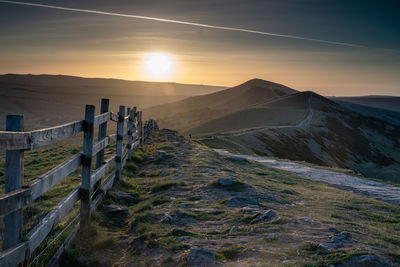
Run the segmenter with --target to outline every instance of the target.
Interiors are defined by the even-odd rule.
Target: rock
[[[313,223],[313,222],[310,218],[306,217],[299,219],[307,223]]]
[[[295,219],[294,217],[290,219],[287,224],[290,225],[297,224],[298,223],[296,217]]]
[[[261,209],[258,207],[243,207],[242,210],[243,213],[248,214],[253,214],[259,211]]]
[[[237,226],[233,226],[230,230],[229,233],[233,233],[238,231],[238,227]]]
[[[243,163],[249,163],[249,161],[244,157],[232,155],[228,157],[229,160],[238,162]]]
[[[161,171],[159,174],[159,176],[167,176],[170,174],[166,171]]]
[[[180,210],[175,210],[171,212],[170,215],[172,218],[174,223],[178,222],[183,218],[186,216],[183,214],[182,213]]]
[[[157,151],[156,153],[156,157],[158,160],[162,160],[162,159],[166,158],[167,154],[165,151]]]
[[[199,248],[192,248],[187,255],[186,258],[188,266],[199,267],[208,267],[215,266],[216,264],[216,260],[214,252],[211,250]]]
[[[335,234],[339,234],[341,232],[339,230],[333,227],[330,227],[328,230],[333,233]]]
[[[202,199],[202,196],[198,195],[199,196],[194,196],[190,197],[191,199],[189,200],[193,201],[197,201]]]
[[[166,223],[170,224],[174,221],[173,220],[172,216],[167,213],[165,213],[163,218],[161,219],[160,223]]]
[[[278,201],[282,198],[279,195],[266,193],[259,196],[261,197],[267,200],[267,201],[274,202]]]
[[[131,243],[131,247],[130,247],[132,251],[141,250],[145,248],[146,244],[145,242],[147,238],[143,235],[140,236],[134,239]]]
[[[325,243],[320,244],[319,247],[327,251],[331,249],[333,249],[340,248],[344,246],[344,243],[347,243],[352,242],[350,233],[346,232],[342,232],[342,233],[332,237],[330,241]]]
[[[266,222],[270,223],[278,220],[281,218],[272,210],[267,210],[267,211],[260,213],[250,222],[251,224],[261,222]]]
[[[388,261],[382,258],[378,257],[374,255],[369,254],[367,255],[355,256],[349,259],[344,262],[337,265],[335,266],[340,267],[375,267],[373,266],[386,267],[391,266]]]
[[[138,201],[137,195],[135,196],[133,196],[124,192],[120,191],[115,192],[111,193],[110,192],[110,197],[115,201],[121,204],[126,205],[131,205],[137,203]]]
[[[112,223],[116,225],[121,226],[124,224],[126,219],[129,215],[129,214],[128,210],[122,208],[122,207],[115,205],[111,204],[113,205],[104,205],[102,209],[102,213],[110,219]]]
[[[254,206],[258,206],[258,201],[253,197],[232,197],[227,201],[226,200],[225,205],[231,207],[239,207]]]
[[[221,186],[232,186],[233,183],[237,181],[236,178],[220,178],[213,184]]]
[[[334,236],[332,241],[335,243],[342,243],[347,241],[351,241],[351,234],[347,232],[341,232],[343,233],[338,234],[340,235]]]

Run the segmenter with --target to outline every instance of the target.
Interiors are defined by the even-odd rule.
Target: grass
[[[81,151],[81,147],[74,145],[78,142],[70,142],[68,139],[64,141],[32,151],[24,151],[24,186],[27,186],[44,174]],[[24,237],[64,198],[71,192],[81,184],[81,168],[79,168],[64,178],[57,184],[23,209],[23,226],[22,233]],[[33,258],[41,251],[46,248],[46,251],[38,257],[32,265],[35,266],[45,266],[50,260],[59,247],[72,230],[75,223],[69,224],[79,213],[79,200],[68,215],[55,225],[49,234],[36,250],[32,252]],[[4,180],[5,156],[0,156],[0,191],[4,193]],[[106,152],[114,150],[113,146],[109,146],[106,150]],[[3,242],[1,233],[0,238],[0,244]],[[65,229],[66,225],[70,227]]]
[[[239,255],[244,249],[244,247],[242,246],[231,244],[226,244],[224,246],[228,247],[229,248],[224,248],[216,252],[216,257],[220,259],[229,261],[233,261],[237,260]]]
[[[245,190],[249,187],[246,184],[236,180],[234,180],[231,185],[227,186],[224,186],[216,182],[215,181],[212,185],[217,188],[229,191],[240,192],[246,191]]]
[[[161,205],[170,201],[169,197],[165,196],[160,196],[156,198],[157,199],[152,200],[152,204],[155,206]]]
[[[141,172],[149,173],[165,169],[168,162],[137,163],[138,168],[135,173],[124,176],[125,184],[117,184],[115,189],[140,195],[140,201],[129,207],[132,212],[125,227],[115,228],[103,226],[97,221],[102,218],[92,219],[99,224],[101,233],[107,236],[120,236],[116,244],[112,241],[103,241],[112,253],[113,264],[126,265],[133,262],[137,265],[170,263],[176,265],[185,264],[184,256],[190,245],[195,246],[200,245],[214,250],[218,261],[223,263],[239,259],[251,267],[251,259],[267,258],[272,265],[281,265],[283,257],[297,266],[327,266],[341,262],[351,257],[371,251],[385,255],[395,262],[399,262],[400,207],[364,197],[304,179],[292,173],[252,162],[245,164],[239,164],[214,154],[212,150],[196,143],[185,152],[185,160],[177,162],[176,166],[169,167],[168,172],[182,174],[185,180],[175,179],[171,176],[164,180],[159,177],[139,176]],[[226,177],[233,173],[248,184],[260,195],[258,199],[262,210],[272,209],[282,218],[279,223],[269,224],[263,223],[249,224],[256,214],[243,212],[241,208],[229,209],[223,204],[233,195],[240,196],[244,192],[240,190],[223,190],[216,185],[210,187],[217,178]],[[328,241],[331,235],[328,227],[334,227],[340,231],[349,231],[355,242],[330,254],[322,254],[318,244]],[[133,239],[142,235],[146,237],[145,248],[138,254],[129,253],[129,245]],[[142,150],[142,156],[151,155],[161,148],[170,145],[167,141],[161,140]],[[91,258],[101,257],[102,251],[89,247],[86,251]],[[174,219],[169,223],[159,223],[168,212]],[[293,217],[298,221],[291,226],[286,225]],[[236,232],[228,233],[233,226],[239,227]],[[268,196],[263,197],[263,193],[277,196],[271,200]],[[304,217],[310,218],[313,223],[302,221]],[[215,172],[214,176],[204,175],[210,171]],[[252,247],[261,247],[260,251],[253,251]],[[152,253],[157,250],[157,258]],[[237,245],[241,240],[244,245]],[[249,234],[253,229],[255,234]],[[102,259],[103,265],[106,260]]]

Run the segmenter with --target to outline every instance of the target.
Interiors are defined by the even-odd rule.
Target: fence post
[[[128,121],[128,142],[127,140],[128,146],[127,144],[128,149],[127,160],[130,160],[131,156],[132,147],[133,141],[133,137],[134,119],[136,111],[136,107],[133,107],[133,109],[128,109],[129,120]]]
[[[24,169],[24,154],[23,150],[6,150],[5,177],[5,192],[7,193],[15,190],[19,188],[23,185]],[[3,249],[7,249],[16,245],[20,242],[22,233],[22,209],[20,209],[7,214],[4,218],[4,242]],[[19,132],[24,130],[23,119],[23,115],[7,115],[6,120],[6,131],[10,131]]]
[[[89,223],[90,213],[90,189],[91,180],[92,154],[94,135],[94,128],[95,106],[93,105],[86,105],[85,111],[84,130],[83,152],[82,157],[82,182],[80,190],[81,205],[80,210],[80,226],[83,233],[87,232]]]
[[[121,106],[120,105],[118,114],[117,133],[116,156],[116,168],[115,177],[118,181],[121,177],[122,169],[122,156],[123,150],[122,152],[123,146],[124,125],[125,110],[125,106]]]
[[[139,111],[138,116],[138,121],[139,133],[139,137],[138,137],[140,141],[140,144],[143,145],[144,141],[143,134],[143,130],[142,117],[142,113],[143,112]]]
[[[107,127],[107,121],[99,125],[98,130],[98,141],[100,141],[106,137]],[[96,155],[96,162],[95,169],[97,169],[103,165],[104,159],[104,149],[101,149]],[[101,99],[101,102],[100,115],[109,111],[109,99]],[[99,180],[95,185],[93,190],[94,194],[93,198],[95,198],[99,192],[97,192],[101,185],[101,180]]]

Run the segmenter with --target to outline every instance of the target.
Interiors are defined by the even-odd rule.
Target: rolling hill
[[[206,121],[212,119],[249,107],[259,105],[280,97],[297,92],[297,91],[283,85],[259,79],[252,79],[240,85],[214,93],[206,95],[192,97],[171,103],[152,107],[144,110],[145,117],[151,117],[156,119],[162,127],[184,130]]]
[[[372,177],[399,182],[400,164],[400,125],[390,121],[387,116],[380,119],[375,108],[369,112],[356,110],[348,107],[339,102],[335,102],[312,92],[294,94],[254,108],[244,109],[236,113],[227,115],[194,127],[187,131],[199,134],[210,133],[199,138],[211,147],[228,149],[232,151],[244,154],[254,154],[272,156],[280,158],[308,162],[320,165],[350,169],[354,170],[368,177]],[[228,126],[242,114],[247,114],[245,117],[247,121]],[[308,115],[304,116],[307,99],[311,100]],[[299,116],[303,116],[303,120],[298,121]],[[294,115],[296,110],[300,113]],[[299,107],[303,107],[299,112]],[[258,109],[258,113],[253,111]],[[374,116],[369,115],[374,112]],[[277,108],[281,113],[277,112]]]
[[[276,99],[264,104],[242,109],[238,111],[230,113],[226,115],[206,122],[187,130],[186,132],[195,135],[199,135],[213,133],[231,132],[258,129],[264,127],[282,127],[295,125],[301,122],[308,113],[308,100],[310,96],[310,93],[304,92],[292,94]]]
[[[0,125],[4,126],[6,114],[23,114],[25,117],[25,128],[30,129],[34,129],[46,127],[83,118],[84,105],[89,104],[99,105],[101,98],[110,98],[110,110],[118,110],[117,105],[135,105],[141,108],[176,101],[191,96],[212,93],[226,88],[223,87],[170,83],[131,81],[114,79],[88,78],[60,75],[31,75],[8,74],[0,76]]]
[[[369,96],[345,97],[335,97],[331,99],[335,100],[339,100],[345,102],[371,107],[389,110],[400,112],[400,97],[398,96],[387,96],[371,95]]]

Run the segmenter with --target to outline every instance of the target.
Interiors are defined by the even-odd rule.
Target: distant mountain
[[[182,130],[190,128],[195,125],[241,109],[261,104],[283,96],[297,92],[297,91],[283,85],[259,79],[252,79],[240,85],[214,93],[206,95],[192,97],[172,103],[152,107],[144,110],[145,116],[155,118],[160,124],[163,127],[178,129]]]
[[[213,147],[227,149],[244,154],[255,154],[272,156],[285,159],[304,161],[320,165],[352,169],[366,176],[384,179],[400,183],[400,127],[397,121],[398,117],[391,117],[388,112],[380,118],[377,109],[362,106],[362,109],[357,109],[354,105],[350,108],[345,104],[335,102],[312,92],[301,92],[282,97],[270,102],[228,114],[198,125],[188,130],[188,132],[199,135],[200,140]]]
[[[224,87],[170,83],[153,82],[131,81],[115,79],[91,78],[85,78],[72,76],[58,75],[37,75],[8,74],[4,75],[0,75],[0,123],[1,129],[4,129],[5,118],[6,114],[23,114],[25,117],[25,125],[27,129],[35,129],[54,125],[83,118],[83,112],[86,104],[90,104],[99,105],[101,98],[110,98],[110,110],[114,111],[118,110],[118,105],[135,106],[141,109],[145,107],[167,103],[175,101],[191,96],[212,93],[226,88]]]
[[[375,95],[371,95],[369,96],[347,97],[335,97],[331,99],[336,100],[338,100],[351,103],[356,104],[372,107],[400,112],[400,97],[398,96],[385,96]]]

